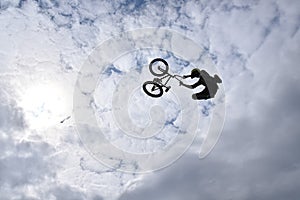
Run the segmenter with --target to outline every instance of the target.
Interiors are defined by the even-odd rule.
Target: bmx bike
[[[174,78],[181,82],[180,77],[182,80],[183,77],[179,75],[173,75],[169,73],[168,74],[169,66],[168,64],[164,59],[160,58],[156,58],[150,62],[149,66],[149,70],[154,76],[161,77],[159,78],[154,78],[153,81],[146,81],[143,85],[142,87],[144,92],[151,97],[157,98],[162,96],[164,91],[168,92],[171,87],[167,85],[171,78]],[[165,90],[162,89],[166,88],[165,89]]]

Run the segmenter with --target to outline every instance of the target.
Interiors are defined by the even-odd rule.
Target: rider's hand
[[[184,75],[183,78],[184,79],[188,78],[188,76],[186,75]]]

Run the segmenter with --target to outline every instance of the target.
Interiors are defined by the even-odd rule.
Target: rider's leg
[[[204,89],[204,90],[198,93],[192,95],[192,99],[197,100],[204,100],[212,98],[209,93],[209,92],[207,88]]]
[[[194,94],[192,95],[192,99],[197,100],[205,100],[211,98],[211,97],[205,94],[195,93],[197,94]]]

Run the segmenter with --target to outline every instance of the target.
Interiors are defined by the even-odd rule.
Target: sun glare
[[[70,115],[71,108],[71,104],[68,100],[67,93],[62,85],[54,84],[42,84],[38,85],[33,85],[28,88],[25,92],[21,100],[21,106],[24,110],[26,120],[30,128],[46,128],[53,125],[58,124],[62,119],[66,117],[66,115]]]

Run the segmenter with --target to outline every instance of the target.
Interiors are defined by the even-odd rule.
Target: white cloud
[[[187,158],[170,169],[165,169],[162,173],[140,182],[144,186],[126,195],[139,197],[172,198],[182,195],[190,195],[190,199],[196,199],[201,195],[213,200],[220,195],[235,199],[248,199],[254,194],[255,199],[281,199],[288,194],[299,195],[295,189],[300,183],[295,177],[299,176],[299,162],[293,152],[298,152],[297,135],[298,104],[299,90],[297,86],[299,81],[299,3],[295,1],[209,1],[170,2],[131,1],[129,6],[122,2],[98,1],[41,1],[0,1],[0,83],[1,87],[0,102],[0,190],[2,199],[87,199],[116,198],[142,177],[116,172],[99,164],[83,148],[73,127],[72,117],[63,124],[58,123],[71,113],[71,101],[76,74],[89,53],[100,43],[123,30],[163,25],[185,34],[200,45],[204,45],[214,57],[226,90],[227,100],[227,119],[224,133],[214,153],[207,160],[199,161],[197,157]],[[38,85],[56,86],[49,90],[40,92],[42,96],[31,101],[31,94],[26,93],[28,88],[33,88],[33,94],[40,91],[34,89]],[[42,122],[38,110],[39,103],[44,106]],[[50,98],[57,106],[47,103]],[[32,116],[37,114],[38,117],[35,122]],[[197,190],[193,190],[192,186],[198,186]],[[39,131],[33,124],[39,125]]]

